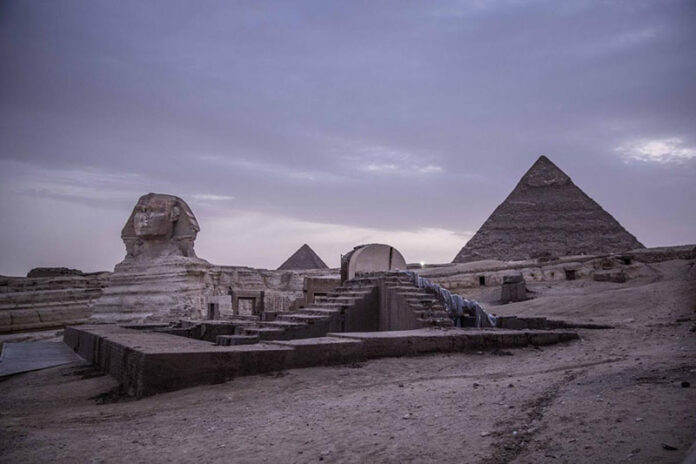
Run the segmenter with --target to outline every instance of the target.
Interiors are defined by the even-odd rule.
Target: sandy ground
[[[116,382],[82,365],[71,365],[13,376],[0,383],[0,462],[186,462],[293,463],[308,462],[607,463],[679,463],[696,437],[696,331],[696,268],[685,260],[653,265],[648,276],[623,284],[578,281],[534,286],[535,300],[492,308],[499,313],[538,315],[616,325],[613,330],[580,330],[582,340],[559,346],[480,354],[456,354],[374,360],[361,365],[293,370],[272,375],[240,378],[224,384],[192,388],[139,400],[101,401]],[[494,299],[492,291],[479,297]]]

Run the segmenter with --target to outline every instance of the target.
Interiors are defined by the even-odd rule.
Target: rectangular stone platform
[[[208,342],[167,334],[126,328],[116,325],[71,326],[65,329],[64,342],[86,360],[100,367],[120,382],[125,392],[140,397],[197,385],[223,382],[238,376],[251,375],[294,368],[347,363],[382,357],[405,356],[439,352],[476,351],[558,343],[578,338],[576,333],[568,331],[501,330],[497,329],[423,329],[390,332],[334,333],[320,338],[267,342],[248,345],[218,346]]]

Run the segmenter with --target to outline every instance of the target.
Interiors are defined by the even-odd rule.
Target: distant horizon
[[[408,262],[449,263],[542,153],[573,178],[573,182],[647,247],[696,243],[696,28],[696,3],[688,0],[598,1],[501,0],[421,2],[416,0],[336,3],[313,0],[253,2],[200,1],[42,2],[8,0],[0,4],[0,211],[0,275],[24,275],[35,267],[70,267],[88,272],[110,270],[126,255],[119,233],[139,196],[149,192],[174,194],[188,202],[202,227],[194,248],[198,256],[215,264],[275,269],[305,242],[331,267],[337,267],[340,255],[365,242],[387,243],[400,250]]]

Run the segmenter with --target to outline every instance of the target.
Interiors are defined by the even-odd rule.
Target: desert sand
[[[197,387],[137,400],[112,396],[116,381],[85,365],[75,364],[12,376],[0,383],[0,462],[203,462],[276,463],[324,462],[555,463],[681,463],[696,435],[696,267],[689,261],[677,260],[651,265],[653,273],[623,284],[583,280],[530,284],[535,299],[501,306],[494,304],[497,288],[468,295],[489,303],[489,309],[500,314],[535,315],[615,326],[607,330],[579,330],[582,340],[562,345],[506,351],[379,359],[357,365],[293,370],[264,376],[243,377],[223,384]]]

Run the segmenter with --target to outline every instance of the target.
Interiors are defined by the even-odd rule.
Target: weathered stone
[[[207,319],[207,295],[213,295],[210,263],[196,257],[193,247],[199,227],[192,211],[182,199],[172,195],[149,193],[139,199],[121,233],[126,249],[126,256],[122,262],[116,265],[108,287],[96,303],[91,320],[98,322],[121,322],[174,320],[184,317]]]
[[[520,273],[516,273],[518,274],[507,274],[503,276],[503,284],[514,284],[524,282],[524,276]]]
[[[505,303],[523,301],[527,299],[526,283],[522,273],[515,274],[508,274],[503,276],[503,283],[501,287],[501,295],[500,302]]]
[[[207,319],[207,295],[213,294],[210,272],[211,265],[202,259],[177,256],[147,260],[139,259],[135,261],[125,260],[116,266],[109,285],[95,304],[91,320],[97,322],[173,321],[182,318]]]
[[[688,245],[665,247],[657,247],[653,248],[632,250],[624,255],[625,258],[633,259],[640,262],[649,263],[654,263],[677,259],[683,259],[687,260],[696,259],[696,244],[690,244]]]
[[[164,194],[149,193],[139,199],[121,233],[127,252],[126,260],[159,258],[169,256],[195,257],[193,246],[197,234],[200,229],[196,219],[188,205],[180,197]]]
[[[86,322],[91,312],[94,303],[102,293],[102,288],[108,284],[109,272],[78,275],[66,275],[62,274],[51,277],[0,277],[0,333],[6,333],[35,330],[43,330],[62,327],[66,324],[76,324]]]
[[[184,201],[176,196],[150,193],[139,199],[121,234],[126,248],[126,255],[123,261],[116,265],[108,286],[95,304],[91,320],[95,322],[121,322],[176,321],[184,317],[197,320],[237,317],[240,312],[240,299],[254,299],[248,313],[259,317],[265,311],[286,311],[295,300],[302,297],[302,284],[304,275],[315,275],[322,270],[287,271],[281,272],[229,266],[215,266],[195,256],[194,243],[199,227],[194,214]]]
[[[223,382],[236,377],[293,368],[340,363],[352,363],[374,358],[444,352],[459,352],[477,350],[491,350],[532,345],[548,345],[578,339],[578,334],[567,331],[507,331],[493,329],[489,331],[454,329],[446,331],[433,329],[379,332],[332,333],[318,338],[280,342],[218,346],[203,341],[159,333],[128,329],[114,325],[94,325],[65,328],[64,342],[86,360],[101,367],[119,382],[124,391],[140,397],[197,385]]]
[[[598,271],[593,274],[593,280],[600,282],[606,282],[625,283],[627,280],[627,275],[622,271]]]
[[[407,266],[406,262],[401,253],[391,246],[382,244],[359,245],[341,258],[341,282],[352,279],[359,273],[388,271],[393,270],[406,270]]]
[[[27,275],[28,278],[43,278],[47,277],[70,276],[81,276],[85,274],[81,271],[76,269],[72,269],[63,267],[40,267],[31,269]]]
[[[496,209],[471,239],[455,257],[454,263],[462,263],[486,259],[513,260],[522,260],[530,258],[590,254],[616,253],[644,247],[641,243],[621,226],[613,217],[575,185],[572,180],[545,156],[541,156],[523,177],[509,196]]]

